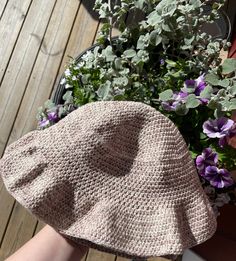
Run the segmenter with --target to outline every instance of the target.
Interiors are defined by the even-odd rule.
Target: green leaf
[[[141,10],[143,10],[145,2],[147,1],[143,0],[135,0],[134,3],[135,7]]]
[[[193,5],[194,8],[199,8],[202,4],[203,3],[199,0],[190,0],[189,3],[189,4]]]
[[[124,87],[127,86],[127,85],[129,82],[128,78],[124,76],[122,77],[113,78],[113,85],[118,86]]]
[[[189,38],[184,38],[185,45],[192,47],[191,46],[191,45],[195,38],[195,35]]]
[[[150,43],[155,46],[159,45],[161,43],[162,39],[162,38],[159,34],[159,30],[155,30],[151,32],[150,35]]]
[[[200,97],[203,98],[210,99],[213,92],[213,88],[212,87],[208,85],[209,86],[206,86],[204,90],[200,93]]]
[[[121,58],[116,58],[114,62],[115,69],[120,70],[122,70],[123,69],[122,62]]]
[[[105,50],[104,48],[104,52],[106,59],[106,61],[109,62],[113,61],[116,57],[116,55],[114,55],[112,48],[112,46],[107,46]]]
[[[186,106],[185,104],[179,104],[178,106],[177,104],[176,110],[176,114],[181,115],[181,116],[186,115],[189,111],[189,110]]]
[[[169,90],[166,90],[160,93],[159,95],[159,99],[162,101],[167,101],[171,99],[173,95],[173,91],[171,89],[167,89]]]
[[[52,100],[48,99],[44,104],[45,108],[50,110],[51,109],[54,107],[55,107],[55,105]]]
[[[147,23],[152,26],[154,26],[160,23],[162,19],[162,17],[155,11],[154,11],[150,13],[147,18]]]
[[[143,61],[145,63],[147,63],[149,60],[149,53],[145,50],[139,50],[137,54],[138,58],[139,56],[142,62]]]
[[[63,107],[59,107],[59,108],[58,114],[59,118],[63,118],[61,117],[66,114],[66,109]]]
[[[167,32],[171,32],[172,31],[169,25],[164,23],[162,25],[162,29]]]
[[[214,85],[212,86],[217,86],[219,81],[219,76],[215,74],[207,74],[205,77],[205,81],[208,83]]]
[[[225,112],[222,111],[222,108],[218,108],[214,110],[214,116],[217,120],[217,118],[221,118],[221,117],[225,116]]]
[[[131,58],[135,56],[136,55],[136,51],[133,49],[129,49],[125,51],[124,51],[123,55],[128,58]]]
[[[186,102],[186,108],[191,109],[189,108],[194,108],[198,107],[201,103],[201,102],[200,100],[196,98],[195,94],[191,94],[189,95],[188,96]]]
[[[63,100],[66,102],[63,104],[73,103],[73,100],[72,91],[67,91],[63,96]]]
[[[218,108],[219,108],[220,105],[218,101],[214,99],[211,99],[207,105],[208,108],[209,106],[209,108],[214,110]]]
[[[234,98],[230,100],[230,102],[229,111],[236,110],[236,98]]]
[[[235,96],[236,94],[236,84],[232,85],[234,86],[229,87],[228,91],[231,95]]]
[[[164,61],[171,67],[176,67],[177,63],[171,60],[167,59]]]
[[[226,88],[227,87],[230,85],[230,81],[227,79],[222,79],[224,80],[220,80],[218,83],[218,85]]]
[[[107,97],[111,89],[111,82],[107,80],[104,84],[102,84],[96,92],[99,97],[103,99],[101,100],[105,100]]]
[[[222,106],[222,111],[230,111],[231,102],[228,100],[222,100],[224,101],[220,101],[220,103]]]
[[[224,60],[223,64],[221,66],[222,70],[222,74],[228,74],[233,72],[236,71],[236,59],[234,58],[227,58],[229,59]]]
[[[173,3],[173,0],[165,0],[167,1],[162,1],[156,6],[156,10],[160,12],[162,17],[169,17],[173,15],[177,8],[175,1]]]
[[[198,155],[199,154],[190,150],[190,152],[192,159],[195,159]]]
[[[145,35],[140,35],[140,36],[137,42],[137,49],[142,49],[140,50],[146,49],[144,48],[148,46],[149,37],[149,33]]]

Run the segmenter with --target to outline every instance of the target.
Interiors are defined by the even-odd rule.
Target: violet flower
[[[160,59],[160,65],[164,65],[165,64],[165,60],[164,59]]]
[[[227,135],[221,138],[220,138],[218,143],[221,148],[222,148],[228,143],[228,139],[233,138],[236,134],[236,124],[234,123],[233,125],[229,130]]]
[[[185,86],[185,88],[182,88],[182,91],[184,91],[189,88],[191,88],[193,89],[193,93],[197,96],[200,96],[201,92],[205,89],[206,85],[206,83],[204,79],[204,74],[200,75],[196,80],[186,80],[184,84]],[[209,100],[205,98],[199,98],[199,99],[202,103],[203,104],[207,104]]]
[[[51,112],[47,114],[48,118],[48,120],[49,120],[54,122],[58,120],[58,116],[56,112]]]
[[[177,106],[182,104],[185,103],[186,99],[186,98],[188,95],[189,94],[184,92],[180,91],[182,92],[177,92],[173,94],[172,99],[170,101],[162,102],[162,104],[163,108],[167,111],[174,111],[176,110]]]
[[[207,181],[208,180],[213,187],[220,188],[228,187],[234,184],[234,182],[229,172],[225,169],[220,169],[215,166],[207,166],[205,170],[204,177]]]
[[[229,134],[229,130],[230,130],[234,123],[234,121],[229,119],[225,117],[221,117],[221,118],[214,120],[211,119],[203,123],[203,131],[208,137],[213,138],[221,138]]]
[[[200,96],[200,93],[205,89],[206,85],[205,81],[204,80],[204,74],[200,75],[196,80],[186,80],[185,83],[185,88],[193,88],[193,92],[196,96]]]
[[[195,159],[196,166],[200,175],[203,176],[205,171],[206,167],[211,166],[216,166],[216,165],[218,161],[218,157],[217,153],[213,152],[211,148],[207,148],[205,149],[204,149],[201,155],[197,156],[196,161]]]
[[[204,74],[201,75],[197,78],[195,82],[196,82],[196,85],[195,92],[194,92],[196,96],[199,96],[201,92],[205,89],[206,85],[205,79],[204,78]]]
[[[39,124],[40,128],[43,128],[49,125],[50,123],[48,119],[44,119],[40,121]]]

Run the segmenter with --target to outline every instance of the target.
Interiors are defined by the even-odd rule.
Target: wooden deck
[[[75,56],[94,43],[99,25],[99,21],[96,15],[92,10],[92,5],[94,1],[84,0],[1,0],[0,11],[0,132],[0,157],[2,156],[7,145],[18,139],[28,132],[36,128],[36,118],[37,108],[43,104],[52,94],[67,61],[69,56]],[[12,198],[6,190],[0,179],[0,261],[2,261],[14,252],[38,232],[44,225],[31,215]],[[123,261],[128,259],[122,258],[109,254],[90,249],[83,261]],[[154,260],[162,260],[164,259],[158,258]]]

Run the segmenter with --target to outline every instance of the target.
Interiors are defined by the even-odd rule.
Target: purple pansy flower
[[[51,112],[47,114],[48,118],[48,120],[52,121],[56,121],[58,118],[58,116],[56,112]]]
[[[185,87],[188,88],[193,88],[194,90],[193,94],[194,93],[197,96],[199,96],[201,92],[205,89],[206,85],[205,81],[204,80],[204,75],[205,74],[201,75],[195,80],[186,80],[185,83]]]
[[[208,137],[213,138],[220,138],[224,137],[229,134],[229,130],[230,130],[234,123],[234,121],[225,117],[221,117],[221,118],[214,120],[211,119],[203,123],[203,131]]]
[[[40,128],[43,128],[49,125],[50,123],[48,119],[44,119],[40,121],[39,124]]]
[[[191,88],[193,89],[193,93],[197,96],[200,96],[201,92],[205,89],[206,85],[206,83],[204,79],[204,74],[200,75],[196,80],[186,80],[184,84],[185,86],[185,88]],[[205,98],[199,98],[199,99],[203,104],[207,104],[209,100]],[[182,90],[184,91],[184,87]]]
[[[235,136],[236,134],[236,125],[235,122],[229,130],[226,136],[220,138],[218,143],[221,148],[222,148],[227,144],[228,138],[231,138]]]
[[[234,184],[234,182],[229,172],[225,169],[220,169],[215,166],[209,166],[205,168],[204,178],[209,181],[211,185],[217,188],[221,188],[228,187]]]
[[[195,92],[195,95],[199,96],[201,92],[205,89],[206,85],[206,83],[204,78],[204,74],[201,75],[197,78],[195,82],[196,82],[196,88],[194,94]]]
[[[187,95],[188,97],[188,93],[182,92],[183,91],[174,93],[171,100],[166,102],[162,102],[162,105],[165,110],[170,111],[175,111],[177,107],[177,106],[183,104],[186,100]]]
[[[185,87],[188,88],[195,88],[195,84],[196,84],[195,80],[186,80],[184,83]]]
[[[165,60],[164,59],[160,59],[160,64],[163,65],[165,64]]]
[[[196,161],[195,159],[196,166],[200,175],[204,175],[204,174],[206,167],[210,166],[214,166],[216,165],[218,161],[218,157],[217,153],[213,152],[211,148],[207,148],[205,149],[204,149],[201,155],[197,156]]]

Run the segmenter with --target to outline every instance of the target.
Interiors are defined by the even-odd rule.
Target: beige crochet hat
[[[200,183],[195,167],[182,136],[172,122],[152,107],[141,102],[125,101],[98,101],[81,106],[56,124],[44,130],[33,130],[9,146],[0,162],[0,171],[7,189],[16,199],[20,203],[38,218],[50,225],[63,235],[78,243],[126,257],[142,258],[180,254],[185,250],[208,239],[214,234],[216,227],[216,222],[214,214]]]

